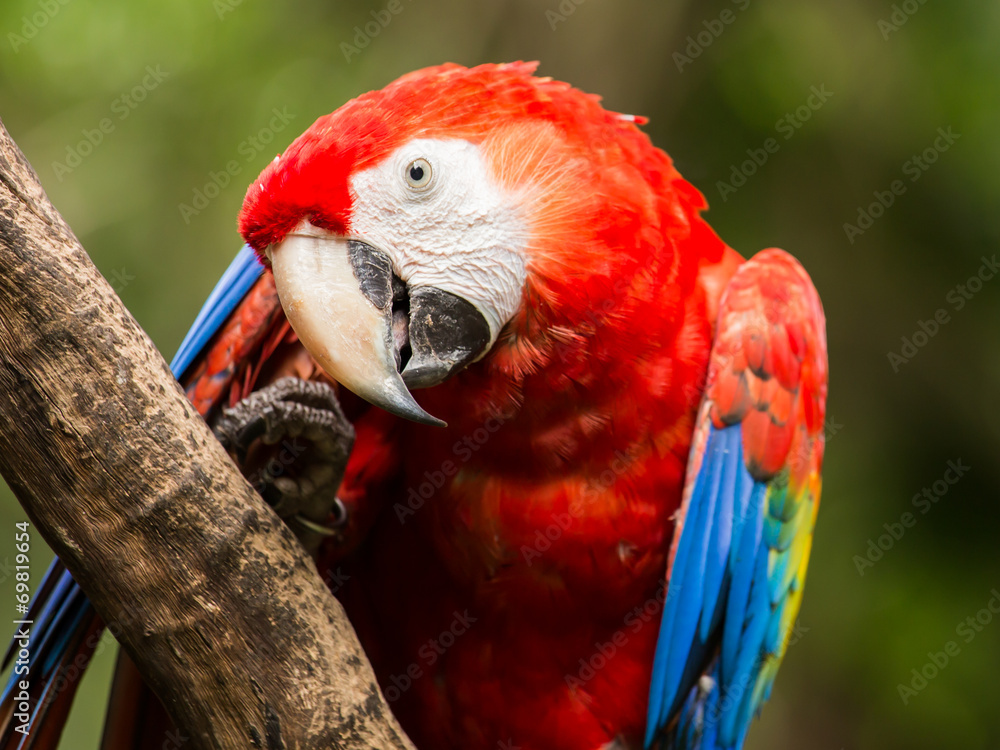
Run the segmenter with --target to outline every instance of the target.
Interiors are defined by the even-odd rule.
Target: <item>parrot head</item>
[[[377,91],[360,96],[316,122],[268,165],[248,190],[238,225],[244,238],[271,267],[283,310],[306,349],[331,377],[361,397],[393,413],[427,424],[443,424],[417,404],[410,390],[437,385],[490,353],[513,376],[537,370],[550,355],[551,344],[621,316],[637,285],[676,276],[674,247],[667,237],[689,235],[692,215],[704,205],[702,197],[675,172],[667,155],[652,146],[631,117],[603,110],[598,98],[546,78],[533,77],[534,63],[464,67],[449,64],[414,72]]]

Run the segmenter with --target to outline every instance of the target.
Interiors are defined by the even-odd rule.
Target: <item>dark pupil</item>
[[[418,182],[422,180],[424,175],[424,171],[422,167],[418,165],[413,165],[415,166],[411,166],[409,174],[411,178],[414,182]]]

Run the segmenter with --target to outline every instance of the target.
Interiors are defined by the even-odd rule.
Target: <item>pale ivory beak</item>
[[[365,267],[358,267],[357,248],[372,248],[344,237],[293,233],[283,241],[267,250],[281,304],[286,316],[305,348],[330,377],[365,400],[395,414],[424,424],[446,426],[443,422],[424,411],[414,399],[397,370],[392,334],[392,304],[391,271],[386,279],[389,289],[371,288],[372,276],[365,276]],[[381,275],[376,274],[375,283],[381,282]]]

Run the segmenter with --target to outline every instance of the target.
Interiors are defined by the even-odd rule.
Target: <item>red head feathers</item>
[[[525,250],[527,270],[522,307],[493,351],[495,364],[516,377],[539,369],[551,356],[551,349],[559,343],[564,357],[588,356],[590,372],[615,346],[636,344],[640,353],[652,338],[677,336],[681,300],[690,295],[700,265],[719,261],[725,246],[697,215],[706,205],[701,194],[680,177],[666,154],[653,146],[636,125],[636,118],[603,110],[598,98],[551,79],[534,77],[534,62],[469,67],[447,64],[410,73],[378,91],[366,93],[318,120],[267,167],[248,190],[239,223],[241,235],[259,252],[283,239],[302,219],[337,234],[350,234],[354,201],[349,180],[359,172],[378,164],[403,145],[417,138],[462,139],[478,146],[494,178],[519,206],[529,233]],[[563,365],[563,374],[572,373],[572,361]]]

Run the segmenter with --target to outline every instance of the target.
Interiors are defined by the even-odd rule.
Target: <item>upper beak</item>
[[[283,242],[268,249],[277,290],[286,317],[309,353],[332,378],[359,396],[388,411],[424,424],[445,426],[444,422],[423,410],[407,389],[435,385],[479,356],[491,339],[488,324],[472,304],[450,293],[431,287],[409,289],[393,272],[388,255],[363,242],[329,234],[314,234],[306,232],[289,234]]]

